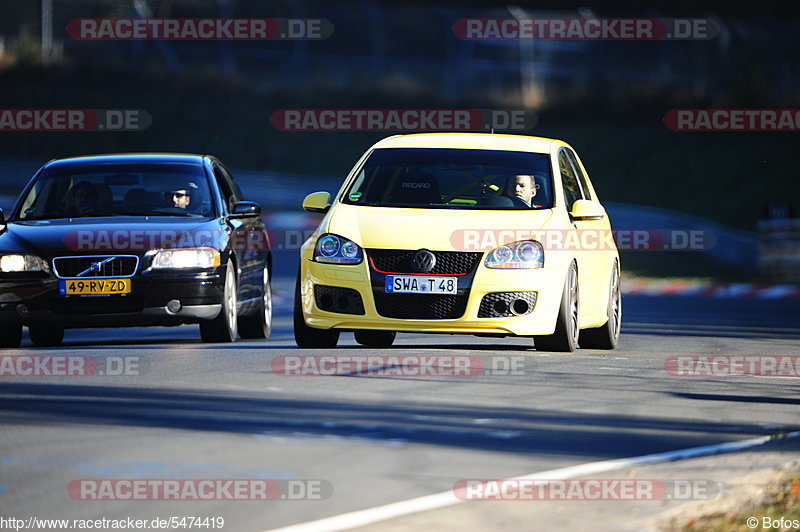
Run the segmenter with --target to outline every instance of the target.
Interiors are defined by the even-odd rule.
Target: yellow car
[[[358,344],[375,347],[391,346],[398,332],[466,334],[495,337],[515,336],[532,337],[538,350],[570,352],[582,348],[613,349],[618,342],[621,319],[619,258],[607,216],[583,166],[571,146],[559,140],[512,135],[457,133],[397,135],[378,141],[358,161],[334,199],[326,192],[311,193],[302,204],[306,211],[326,214],[318,229],[302,246],[294,309],[294,332],[297,345],[306,348],[334,348],[342,331],[353,331]]]

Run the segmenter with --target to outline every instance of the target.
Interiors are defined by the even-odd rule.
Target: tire
[[[332,348],[336,347],[340,335],[339,331],[318,329],[310,327],[306,324],[303,316],[300,286],[300,275],[298,271],[294,301],[293,325],[295,341],[299,348],[310,348],[314,349],[325,348]]]
[[[609,285],[609,301],[607,309],[608,320],[606,324],[600,327],[587,329],[580,332],[580,338],[579,343],[581,348],[603,349],[608,350],[614,349],[618,343],[621,328],[622,306],[620,283],[620,279],[618,265],[615,263],[611,279]]]
[[[3,324],[0,333],[0,347],[7,348],[15,348],[21,346],[22,332],[22,324]]]
[[[222,308],[219,315],[212,320],[207,320],[200,323],[201,338],[203,342],[210,343],[227,343],[236,342],[238,325],[237,315],[238,311],[237,306],[237,286],[234,261],[229,260],[226,270],[226,274],[223,295]]]
[[[55,347],[62,344],[64,335],[64,329],[56,326],[42,325],[32,325],[28,328],[31,341],[36,347]]]
[[[364,346],[371,347],[388,347],[392,345],[396,337],[396,332],[392,331],[366,330],[358,330],[353,332],[356,342]]]
[[[268,339],[271,333],[272,323],[272,296],[270,278],[268,266],[265,266],[263,272],[263,284],[261,294],[260,302],[255,313],[250,316],[240,317],[238,321],[238,329],[240,337],[246,339]]]
[[[577,268],[573,261],[569,269],[562,294],[561,302],[557,318],[555,331],[552,335],[534,336],[534,343],[538,351],[574,352],[578,345],[579,327],[579,316],[578,281]]]

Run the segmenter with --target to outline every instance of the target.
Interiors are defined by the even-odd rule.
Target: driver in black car
[[[192,189],[196,189],[197,187],[193,182],[188,182],[185,187],[174,189],[170,192],[172,204],[172,206],[186,210],[191,202],[191,193]]]

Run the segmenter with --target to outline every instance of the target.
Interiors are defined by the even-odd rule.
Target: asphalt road
[[[224,530],[260,531],[448,490],[460,479],[509,477],[584,463],[737,440],[798,429],[799,378],[674,377],[665,370],[665,360],[676,355],[800,355],[800,300],[729,300],[629,296],[624,299],[623,334],[619,348],[612,352],[581,350],[573,354],[537,353],[528,339],[496,339],[443,335],[401,335],[391,350],[370,350],[356,345],[351,334],[343,334],[337,354],[472,356],[471,363],[497,371],[469,376],[368,375],[348,372],[333,376],[284,376],[274,372],[276,357],[325,354],[295,349],[289,312],[291,279],[279,279],[275,331],[269,341],[241,341],[232,345],[200,344],[198,327],[67,331],[65,345],[58,349],[21,348],[4,353],[24,355],[80,355],[92,357],[106,373],[127,360],[129,374],[74,377],[0,377],[0,515],[58,519],[224,517]],[[67,490],[78,479],[264,479],[309,481],[294,487],[320,488],[321,497],[246,501],[88,501]]]

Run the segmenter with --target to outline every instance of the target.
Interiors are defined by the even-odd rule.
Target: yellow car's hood
[[[442,251],[487,251],[505,243],[534,238],[536,232],[542,228],[553,215],[553,210],[505,210],[424,209],[354,206],[340,203],[335,206],[329,218],[327,231],[352,240],[364,248],[393,249],[418,249],[423,248]]]

